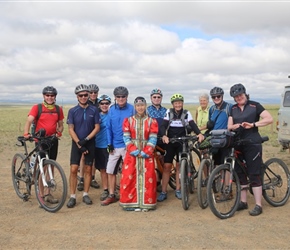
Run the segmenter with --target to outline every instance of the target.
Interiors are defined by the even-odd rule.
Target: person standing
[[[191,114],[188,110],[183,110],[184,98],[181,94],[174,94],[171,98],[171,102],[173,107],[172,109],[168,109],[160,130],[162,136],[162,140],[165,144],[166,154],[164,158],[164,166],[162,178],[162,192],[158,195],[157,201],[161,202],[167,199],[167,186],[169,181],[170,175],[170,171],[174,157],[175,155],[177,159],[176,170],[176,187],[175,196],[179,199],[183,198],[181,196],[179,176],[179,154],[182,150],[182,146],[179,142],[171,143],[169,142],[169,138],[186,136],[188,128],[189,127],[197,136],[200,143],[204,138],[193,119]],[[182,118],[183,114],[185,116]]]
[[[56,89],[52,86],[46,86],[42,92],[44,101],[39,105],[37,104],[32,107],[28,115],[24,128],[24,137],[28,138],[31,136],[29,131],[33,122],[35,127],[34,129],[36,133],[39,129],[45,129],[46,133],[46,136],[50,136],[56,134],[57,137],[61,137],[64,128],[63,123],[64,116],[62,108],[56,105],[56,97],[58,93]],[[58,139],[54,140],[52,145],[48,152],[50,160],[56,160],[58,152]],[[44,201],[54,204],[58,203],[58,200],[54,198],[51,194],[44,194],[45,196]]]
[[[201,131],[204,134],[206,130],[206,125],[208,120],[209,112],[209,95],[205,93],[201,94],[200,93],[199,100],[200,106],[197,108],[196,113],[195,119],[198,127]]]
[[[125,144],[123,138],[123,133],[122,126],[124,119],[133,115],[134,115],[134,109],[133,105],[129,104],[127,101],[129,93],[127,87],[120,86],[115,88],[113,93],[115,98],[115,104],[112,105],[108,113],[107,122],[106,126],[108,143],[107,149],[109,153],[109,156],[106,170],[108,175],[108,180],[109,194],[107,198],[101,202],[102,207],[118,201],[118,199],[115,194],[116,185],[117,163],[120,157],[124,158],[126,149]]]
[[[140,96],[135,99],[134,104],[136,112],[135,115],[125,119],[123,123],[124,141],[126,145],[126,154],[124,160],[124,166],[122,170],[122,177],[120,183],[120,205],[127,211],[143,211],[154,210],[156,207],[156,180],[154,156],[154,149],[157,141],[158,125],[157,120],[146,115],[146,99]]]
[[[91,178],[91,169],[93,164],[95,148],[95,135],[99,132],[100,128],[100,121],[99,112],[96,107],[92,106],[88,104],[89,90],[88,85],[80,84],[75,89],[75,93],[77,97],[78,101],[78,105],[70,109],[68,113],[68,117],[67,122],[70,135],[72,139],[70,162],[71,167],[69,180],[70,186],[70,198],[67,204],[67,208],[73,208],[76,204],[76,197],[77,175],[78,170],[82,156],[84,157],[84,183],[83,202],[88,205],[92,205],[92,201],[88,194],[90,186]]]
[[[240,152],[247,163],[247,174],[246,176],[238,164],[235,165],[235,169],[239,177],[241,185],[241,199],[238,207],[238,211],[241,210],[248,209],[247,198],[247,188],[248,184],[247,177],[248,177],[252,188],[256,205],[249,213],[252,216],[256,216],[262,214],[262,180],[260,175],[262,163],[262,146],[261,137],[257,128],[271,124],[274,121],[271,115],[260,103],[249,100],[249,94],[247,96],[245,86],[239,83],[232,86],[230,90],[230,95],[233,97],[236,104],[231,108],[228,123],[228,130],[238,131],[237,132],[241,139],[250,139],[251,142],[244,145],[239,145],[234,148]]]
[[[95,168],[99,170],[100,172],[103,190],[103,191],[100,198],[101,201],[105,200],[108,196],[109,195],[108,186],[108,175],[106,172],[106,168],[108,160],[109,154],[107,150],[108,143],[106,126],[109,108],[111,103],[111,98],[107,95],[101,95],[98,99],[100,115],[101,122],[100,126],[100,130],[97,134],[95,140]]]
[[[97,99],[98,97],[99,87],[95,84],[90,84],[89,86],[88,84],[89,91],[89,95],[88,104],[96,107],[97,109],[98,107],[98,103]],[[83,191],[84,187],[84,177],[83,179],[84,173],[84,158],[82,157],[79,168],[79,178],[80,176],[79,182],[77,186],[78,191]],[[95,188],[99,188],[100,186],[95,179],[95,174],[96,170],[95,167],[92,167],[92,179],[90,185],[91,187]]]

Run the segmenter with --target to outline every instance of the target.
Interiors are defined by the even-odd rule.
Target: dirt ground
[[[284,207],[273,208],[263,199],[263,214],[257,217],[250,217],[247,211],[237,212],[232,218],[225,220],[220,220],[213,215],[209,208],[202,210],[198,205],[196,194],[191,195],[191,204],[189,210],[184,211],[180,201],[175,198],[173,190],[169,189],[169,196],[166,201],[159,203],[156,211],[144,212],[123,212],[117,203],[104,207],[100,205],[99,197],[101,193],[101,189],[90,189],[90,195],[93,200],[93,205],[88,206],[81,202],[81,193],[77,193],[77,206],[71,210],[65,206],[58,212],[53,214],[39,208],[34,193],[28,202],[24,202],[17,197],[12,185],[10,165],[14,153],[20,149],[14,146],[16,141],[12,141],[5,145],[2,145],[0,150],[2,166],[0,178],[1,187],[0,218],[0,249],[289,249],[290,218],[289,213],[290,201]],[[69,177],[69,152],[70,142],[68,138],[60,141],[60,151],[58,161],[63,167]],[[280,148],[274,147],[269,144],[264,145],[264,160],[274,156],[282,158],[290,167],[289,152],[280,152]],[[249,196],[249,205],[251,209],[254,205],[253,198]],[[100,180],[99,173],[96,178]]]

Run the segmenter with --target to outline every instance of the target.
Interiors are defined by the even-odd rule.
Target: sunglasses
[[[46,94],[45,96],[48,97],[55,97],[55,95]]]
[[[160,99],[162,97],[160,96],[154,96],[151,98],[156,99]]]
[[[125,98],[127,97],[123,95],[121,96],[116,96],[116,98]]]
[[[221,97],[221,95],[217,95],[219,96],[212,96],[212,99],[220,99]]]
[[[88,97],[88,94],[79,94],[78,97],[82,98],[83,97]]]
[[[98,94],[98,92],[90,92],[90,94]]]
[[[109,105],[111,103],[107,102],[101,102],[100,105]]]

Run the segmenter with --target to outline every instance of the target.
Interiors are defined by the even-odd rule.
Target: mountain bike
[[[240,139],[231,134],[229,140],[232,140],[231,151],[230,155],[225,159],[225,163],[215,168],[210,175],[207,187],[208,204],[214,215],[221,219],[229,218],[234,215],[239,205],[241,193],[241,186],[238,175],[235,170],[235,164],[238,164],[246,174],[246,170],[247,164],[239,152],[234,149],[234,146],[241,145],[245,145],[251,141],[248,139]],[[287,201],[290,194],[289,190],[290,186],[290,175],[288,167],[281,159],[275,158],[271,158],[261,165],[262,194],[265,200],[271,205],[275,207],[278,206],[283,206]],[[269,137],[262,137],[262,142],[268,141]],[[252,194],[252,191],[250,184],[248,188]]]
[[[182,152],[179,153],[180,175],[179,179],[180,178],[182,202],[183,209],[186,210],[189,208],[189,193],[193,194],[194,190],[194,179],[198,177],[197,176],[198,173],[193,162],[193,154],[197,155],[197,157],[200,162],[201,156],[199,150],[194,146],[195,142],[199,141],[197,136],[185,135],[187,136],[179,137],[169,138],[170,143],[180,143],[182,146]]]
[[[54,141],[58,139],[55,135],[46,137],[44,138],[45,132],[41,132],[28,138],[21,136],[17,138],[18,142],[17,146],[24,147],[24,153],[16,153],[13,158],[12,163],[12,182],[17,195],[25,201],[28,201],[31,195],[31,188],[34,184],[36,197],[41,207],[50,212],[56,212],[61,209],[65,202],[67,195],[67,180],[64,172],[61,166],[56,161],[49,159],[48,152]],[[36,142],[33,150],[29,152],[28,149],[27,142]],[[34,168],[29,167],[32,156],[35,156]],[[51,201],[51,197],[53,197],[54,202]]]

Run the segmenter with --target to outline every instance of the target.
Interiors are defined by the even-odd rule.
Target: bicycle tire
[[[188,169],[192,170],[194,170],[190,172],[192,173],[188,173],[188,178],[189,190],[190,194],[193,194],[195,189],[194,180],[196,178],[195,175],[197,173],[193,163],[190,160],[189,164],[192,166]]]
[[[189,187],[188,170],[188,163],[186,159],[182,159],[181,161],[180,168],[180,181],[181,187],[182,205],[184,210],[187,210],[189,207]]]
[[[198,173],[197,186],[197,194],[198,202],[199,206],[203,209],[207,208],[208,204],[207,199],[207,184],[209,176],[210,166],[211,165],[210,160],[206,159],[203,159],[201,162]]]
[[[13,186],[18,197],[26,201],[31,194],[31,177],[25,173],[28,171],[29,167],[28,162],[24,160],[26,159],[25,155],[18,153],[16,153],[13,157],[12,161],[12,165],[11,169],[12,173],[12,178]]]
[[[271,158],[265,162],[265,167],[263,175],[263,196],[266,201],[271,205],[275,207],[282,206],[288,201],[290,193],[289,186],[290,185],[289,180],[289,170],[287,166],[281,159],[275,158]]]
[[[209,180],[207,186],[207,193],[208,205],[215,216],[221,219],[226,219],[232,217],[236,211],[238,207],[240,199],[241,193],[241,188],[238,176],[236,172],[232,171],[233,176],[227,183],[232,183],[231,193],[230,190],[226,184],[226,180],[227,173],[231,173],[229,164],[224,164],[215,168],[209,176]],[[213,187],[214,186],[219,188],[215,191]],[[219,184],[215,183],[219,181]]]
[[[191,151],[193,151],[197,157],[194,157],[194,153],[192,156],[193,156],[192,158],[194,167],[195,166],[200,166],[201,160],[201,154],[199,150],[195,147],[192,147]],[[197,178],[198,174],[198,170],[196,168],[194,174],[193,172],[193,177],[194,179]]]
[[[49,187],[43,188],[43,186],[39,167],[35,176],[35,191],[37,199],[40,205],[47,211],[52,213],[56,212],[62,208],[66,200],[67,196],[67,180],[64,172],[61,166],[55,161],[50,159],[46,159],[43,163],[43,168],[47,183]],[[58,200],[58,203],[53,204],[45,201],[44,194],[46,192],[52,195],[56,199]],[[51,166],[53,173],[53,178],[51,181],[49,178],[49,165]]]

